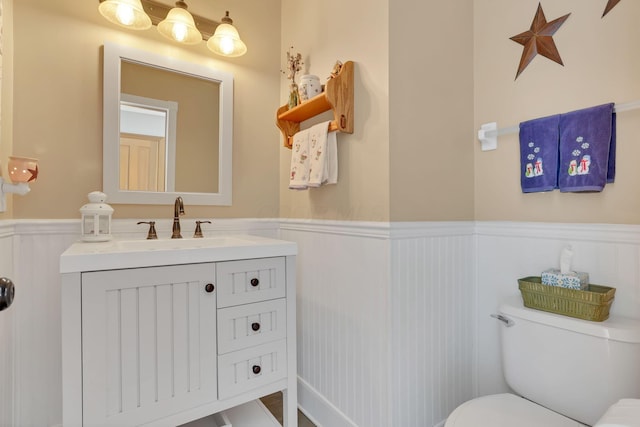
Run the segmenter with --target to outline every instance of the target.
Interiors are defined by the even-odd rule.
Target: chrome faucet
[[[176,198],[174,205],[174,217],[172,230],[172,234],[171,238],[174,239],[178,238],[182,238],[179,217],[180,215],[184,215],[184,209],[183,200],[180,196]]]

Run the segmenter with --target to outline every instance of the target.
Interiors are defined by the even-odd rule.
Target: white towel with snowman
[[[328,121],[313,126],[306,130],[301,131],[295,134],[293,140],[290,181],[289,188],[301,190],[328,184],[336,184],[338,171],[337,140],[336,132],[328,132],[330,122]]]
[[[297,132],[293,137],[292,148],[292,153],[290,169],[290,176],[289,189],[300,190],[304,190],[308,188],[309,180],[309,129],[308,129]]]

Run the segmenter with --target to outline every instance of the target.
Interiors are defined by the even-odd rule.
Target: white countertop
[[[203,238],[166,239],[150,240],[119,240],[115,239],[107,242],[77,242],[72,245],[60,256],[60,273],[67,273],[156,266],[220,261],[293,255],[297,254],[297,243],[251,235],[230,235]]]

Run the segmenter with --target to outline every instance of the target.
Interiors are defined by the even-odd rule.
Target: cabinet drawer
[[[286,302],[283,298],[269,301],[219,309],[218,314],[218,353],[222,354],[281,339],[286,337]]]
[[[257,387],[263,386],[286,377],[287,373],[286,346],[286,339],[281,340],[218,356],[219,383],[218,384],[219,398],[223,399],[237,395]]]
[[[226,307],[280,298],[284,298],[286,281],[285,274],[285,257],[269,258],[223,262],[218,264],[216,274],[218,289],[218,307]]]

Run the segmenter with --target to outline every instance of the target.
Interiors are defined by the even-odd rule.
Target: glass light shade
[[[130,29],[143,30],[150,28],[152,24],[150,17],[145,12],[141,4],[140,0],[106,0],[99,4],[99,12],[109,21],[116,24]]]
[[[233,25],[225,23],[221,23],[216,29],[214,35],[210,37],[207,43],[207,47],[213,52],[220,55],[230,57],[236,57],[244,55],[247,51],[247,48],[245,44],[240,38],[239,33]]]
[[[196,44],[202,41],[202,35],[196,27],[193,17],[187,10],[179,7],[175,7],[169,11],[165,20],[160,22],[157,27],[159,32],[164,36],[174,41],[185,44]]]
[[[10,156],[8,164],[8,172],[10,180],[14,183],[22,183],[35,182],[38,176],[38,159],[24,157]]]

